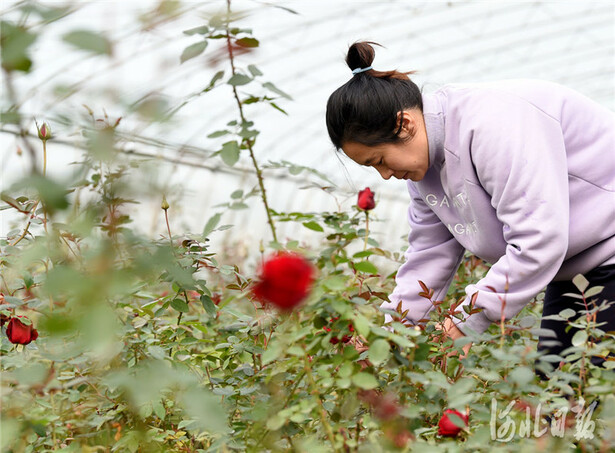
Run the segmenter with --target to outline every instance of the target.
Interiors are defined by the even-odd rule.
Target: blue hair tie
[[[355,75],[359,73],[361,73],[372,69],[372,66],[367,66],[369,67],[361,68],[354,68],[356,69],[352,70],[352,74]]]

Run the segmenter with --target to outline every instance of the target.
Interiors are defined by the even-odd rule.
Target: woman
[[[433,304],[420,296],[419,279],[434,290],[433,300],[443,300],[466,249],[493,265],[482,280],[466,288],[467,298],[458,309],[464,319],[444,326],[453,339],[470,330],[484,332],[491,323],[514,316],[546,286],[543,316],[557,314],[566,308],[578,309],[575,299],[564,295],[579,292],[570,280],[578,273],[584,274],[592,286],[605,286],[595,299],[615,301],[615,114],[566,87],[542,81],[515,80],[484,84],[445,86],[432,94],[422,94],[405,72],[375,70],[371,66],[375,54],[370,42],[357,42],[350,47],[346,60],[354,76],[329,97],[326,116],[327,126],[332,143],[355,162],[375,168],[384,179],[406,179],[411,201],[408,215],[410,230],[406,261],[398,270],[395,290],[381,307],[395,309],[400,301],[410,323],[426,318]],[[565,332],[566,322],[543,319],[541,327],[555,331],[555,342],[540,336],[539,349],[558,354],[571,345],[573,331]],[[597,315],[603,331],[615,330],[615,303]],[[479,310],[471,315],[463,308],[471,304]],[[385,315],[385,322],[391,322],[391,315]]]

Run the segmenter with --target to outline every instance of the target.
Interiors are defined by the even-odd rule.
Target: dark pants
[[[605,323],[604,325],[599,325],[598,328],[606,332],[615,331],[615,264],[595,268],[583,276],[589,281],[588,289],[597,286],[604,286],[603,290],[598,294],[589,298],[588,305],[590,311],[594,306],[594,301],[598,306],[605,300],[612,302],[608,309],[597,312],[596,324]],[[564,309],[569,308],[577,311],[586,309],[583,300],[565,296],[566,293],[581,294],[572,281],[557,281],[549,284],[546,289],[543,310],[543,316],[558,314]],[[562,356],[563,351],[572,345],[571,340],[578,329],[572,328],[566,331],[569,322],[563,321],[542,319],[540,328],[553,330],[555,337],[539,336],[538,350],[547,354],[554,354]],[[536,364],[537,368],[536,372],[541,379],[547,378],[542,369],[550,369],[549,365],[543,361],[537,360]],[[592,364],[600,365],[604,360],[599,357],[591,357]],[[576,320],[580,315],[573,315],[569,320]],[[558,362],[552,365],[558,366]]]

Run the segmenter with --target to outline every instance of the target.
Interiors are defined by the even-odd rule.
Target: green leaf
[[[267,364],[276,360],[281,356],[284,349],[284,345],[277,341],[273,341],[268,344],[267,348],[263,354],[262,359],[263,365]]]
[[[456,426],[460,428],[465,428],[467,425],[464,419],[463,419],[455,413],[450,413],[446,414],[451,422]]]
[[[211,433],[228,433],[229,429],[227,425],[227,415],[225,410],[220,403],[218,397],[214,397],[207,389],[196,387],[186,391],[182,399],[182,403],[188,415],[193,419],[198,422],[198,428],[205,430]]]
[[[286,111],[273,102],[269,102],[270,105],[277,110],[286,115],[288,115]]]
[[[329,277],[321,283],[326,288],[333,291],[345,289],[346,278],[338,275],[334,275]]]
[[[222,149],[220,153],[223,161],[229,166],[232,166],[239,160],[240,150],[239,144],[235,141],[230,141],[223,144]]]
[[[171,302],[171,307],[178,311],[183,313],[187,313],[189,311],[189,307],[187,303],[183,300],[179,299],[173,299]]]
[[[186,30],[183,31],[184,34],[189,35],[200,34],[202,35],[208,33],[209,29],[210,28],[206,25],[202,25],[202,26],[197,27]]]
[[[242,74],[235,74],[229,79],[227,83],[233,86],[239,86],[244,85],[250,83],[253,79],[246,75]]]
[[[575,310],[568,308],[566,308],[559,313],[559,317],[560,316],[565,319],[569,319],[570,318],[576,314]]]
[[[209,315],[213,316],[217,313],[217,309],[211,298],[207,295],[203,295],[199,298],[204,308],[207,312]]]
[[[248,69],[252,75],[254,77],[263,75],[263,74],[255,65],[251,64],[252,65],[248,65]]]
[[[56,182],[40,175],[34,175],[20,180],[16,187],[21,188],[35,188],[44,204],[47,212],[52,213],[58,210],[66,209],[69,205],[69,203],[66,197],[67,193],[67,189]]]
[[[596,295],[601,293],[604,288],[603,286],[596,286],[588,289],[584,294],[586,298],[589,298]]]
[[[323,227],[319,225],[316,221],[310,221],[302,223],[305,227],[311,230],[319,232],[323,232],[324,231]]]
[[[283,91],[276,87],[273,83],[269,82],[265,82],[262,86],[267,89],[287,99],[292,100],[292,97]]]
[[[241,199],[243,196],[243,190],[236,190],[231,194],[231,198],[234,199]]]
[[[220,221],[222,214],[223,213],[217,213],[211,217],[207,222],[202,233],[203,237],[207,237],[211,232],[213,232]]]
[[[214,88],[216,82],[221,79],[224,75],[224,71],[218,71],[212,78],[209,84],[206,88],[201,91],[206,92]]]
[[[240,202],[235,202],[230,205],[229,208],[235,210],[248,209],[249,207],[246,203]]]
[[[509,378],[520,387],[523,387],[532,382],[535,376],[533,371],[527,367],[521,366],[522,367],[517,367],[512,370],[509,374]]]
[[[281,416],[279,413],[267,419],[266,428],[271,431],[276,431],[280,429],[285,423],[286,422],[286,418]]]
[[[374,252],[370,250],[364,250],[366,251],[361,251],[354,254],[353,253],[353,258],[363,258],[374,254]]]
[[[581,274],[577,274],[572,280],[573,284],[578,288],[580,292],[584,292],[587,288],[589,284],[589,281]]]
[[[370,323],[366,317],[356,312],[352,320],[354,327],[359,334],[365,337],[369,334],[370,330]]]
[[[87,30],[77,30],[68,33],[63,36],[64,41],[80,49],[99,55],[111,55],[112,49],[110,41],[105,37],[100,34]]]
[[[360,388],[368,390],[378,387],[378,383],[375,377],[368,373],[364,372],[360,372],[352,376],[352,380],[353,384]]]
[[[369,346],[368,355],[369,360],[375,365],[379,365],[383,363],[389,359],[390,355],[390,345],[388,341],[383,339],[377,339]]]
[[[230,133],[228,130],[218,130],[220,131],[216,131],[206,136],[209,138],[217,138],[222,136],[227,135]]]
[[[180,64],[188,60],[196,57],[203,53],[209,43],[206,41],[202,41],[193,44],[185,48],[180,57]]]
[[[25,72],[29,71],[32,65],[32,61],[28,55],[28,49],[36,40],[38,36],[29,32],[25,27],[15,25],[9,22],[2,21],[0,24],[1,38],[0,42],[1,50],[2,67],[8,70],[17,70]]]
[[[585,344],[588,338],[587,332],[584,330],[579,330],[573,336],[571,341],[574,346],[581,346]]]
[[[367,273],[371,274],[375,274],[379,273],[377,267],[373,264],[367,261],[361,261],[363,262],[354,263],[354,268],[358,271]]]
[[[236,44],[242,47],[250,48],[254,48],[259,46],[259,42],[257,39],[253,38],[246,37],[244,38],[238,39],[236,40]]]

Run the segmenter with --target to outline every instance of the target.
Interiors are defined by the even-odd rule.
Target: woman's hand
[[[351,340],[348,343],[352,344],[355,348],[359,354],[369,349],[364,343],[366,341],[364,337],[360,336],[353,336]],[[366,359],[367,360],[362,360],[358,362],[360,365],[362,370],[367,367],[372,365],[370,361]]]
[[[464,337],[465,335],[461,330],[457,328],[455,324],[452,322],[450,318],[447,318],[443,325],[443,329],[447,336],[453,340]],[[471,342],[463,346],[463,353],[460,358],[466,357],[468,353],[471,346]],[[457,353],[453,352],[449,355],[454,355]]]

